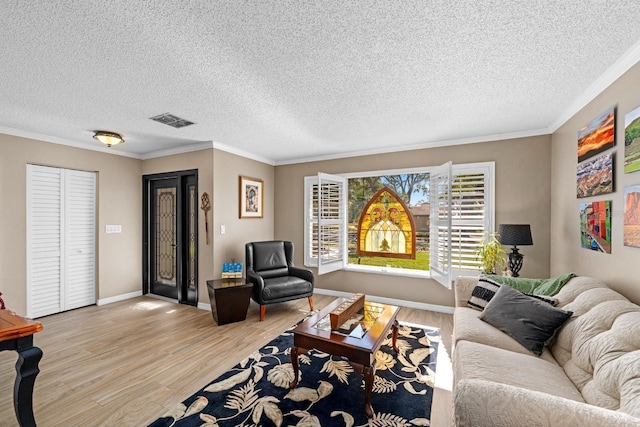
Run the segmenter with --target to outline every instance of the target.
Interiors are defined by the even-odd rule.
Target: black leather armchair
[[[291,241],[264,241],[262,242],[250,242],[245,245],[246,276],[248,281],[253,282],[252,299],[260,305],[260,321],[264,320],[267,304],[282,302],[307,297],[310,305],[310,311],[314,310],[312,297],[314,286],[314,278],[312,272],[305,269],[294,267],[293,262],[294,247]]]

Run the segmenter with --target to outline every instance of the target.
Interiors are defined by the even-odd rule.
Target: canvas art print
[[[577,165],[577,197],[581,198],[611,193],[613,192],[613,152]]]
[[[624,169],[624,173],[634,172],[640,170],[640,106],[625,115],[625,146]]]
[[[581,247],[600,252],[611,254],[611,201],[596,201],[598,202],[581,203],[580,206]]]
[[[624,246],[640,247],[640,185],[634,185],[632,186],[625,187],[624,192],[625,207],[624,216]]]
[[[587,125],[580,129],[578,133],[578,162],[581,162],[602,152],[614,146],[615,140],[615,109],[612,107],[593,120]]]

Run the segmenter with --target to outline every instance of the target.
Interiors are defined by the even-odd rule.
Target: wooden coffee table
[[[293,331],[293,337],[294,343],[291,349],[291,359],[294,371],[294,378],[289,387],[293,388],[298,384],[299,372],[298,356],[305,353],[312,348],[335,356],[346,357],[354,368],[364,376],[365,384],[365,410],[367,417],[373,418],[373,411],[370,401],[371,394],[376,367],[375,355],[388,333],[389,329],[393,327],[392,347],[397,352],[396,342],[398,329],[398,323],[396,318],[400,308],[395,306],[370,302],[365,302],[365,308],[373,309],[379,313],[376,319],[371,321],[369,328],[362,338],[348,336],[317,328],[316,324],[346,300],[340,297],[326,307],[296,327]]]

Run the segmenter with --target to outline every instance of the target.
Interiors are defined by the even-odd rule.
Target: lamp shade
[[[122,136],[118,134],[113,132],[103,131],[95,131],[94,138],[109,147],[119,144],[124,143],[124,140]]]
[[[498,230],[498,239],[501,244],[506,245],[533,245],[531,232],[529,224],[500,224]]]

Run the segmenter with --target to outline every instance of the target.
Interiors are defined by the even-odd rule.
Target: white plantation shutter
[[[318,265],[318,274],[320,275],[341,269],[344,264],[345,255],[346,203],[346,179],[339,176],[318,173],[318,180]]]
[[[318,267],[318,204],[319,200],[318,191],[318,176],[309,176],[304,178],[304,182],[305,192],[304,196],[305,204],[305,222],[304,245],[304,265],[310,267]]]
[[[346,251],[346,179],[340,176],[319,173],[318,176],[305,177],[305,265],[310,267],[317,266],[319,275],[343,268]]]
[[[61,170],[56,168],[28,165],[27,200],[27,220],[28,224],[27,249],[27,286],[29,298],[27,298],[27,316],[32,317],[38,317],[56,313],[61,311],[61,294],[62,272],[61,268],[62,248],[62,209]]]
[[[95,303],[95,194],[96,178],[95,173],[77,171],[32,165],[27,165],[27,287],[28,291],[27,306],[27,316],[32,317],[39,317]]]
[[[478,274],[481,264],[476,258],[476,252],[480,243],[494,228],[494,162],[466,165],[453,165],[451,171],[451,179],[446,179],[447,173],[441,166],[437,171],[431,173],[431,234],[430,257],[432,278],[438,281],[450,289],[452,280],[461,275]],[[450,201],[449,210],[447,210],[447,202]],[[451,198],[446,198],[448,190]],[[446,186],[449,181],[450,187]]]
[[[431,277],[449,289],[451,289],[451,227],[452,223],[451,206],[451,180],[452,168],[451,161],[430,172],[430,198],[431,202],[430,209],[430,271]]]
[[[476,251],[487,230],[492,229],[490,218],[492,218],[488,209],[488,197],[490,193],[486,188],[485,172],[479,171],[460,174],[456,171],[453,178],[452,187],[452,223],[451,227],[452,247],[452,267],[455,276],[469,272],[476,272],[480,266],[480,261],[476,259]]]

